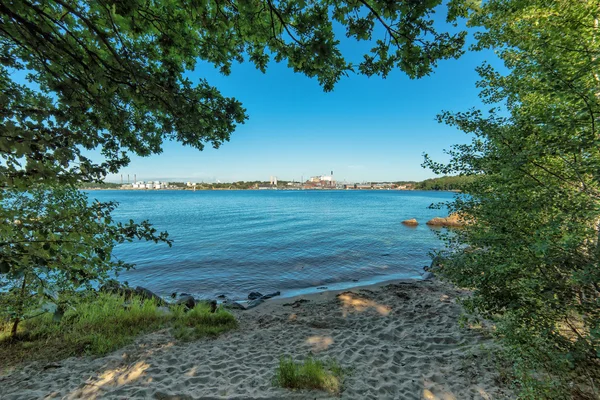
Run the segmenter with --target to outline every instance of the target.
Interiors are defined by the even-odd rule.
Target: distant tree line
[[[122,185],[118,183],[104,182],[82,182],[78,184],[78,188],[83,189],[113,189],[120,188]]]
[[[453,190],[462,190],[465,184],[472,183],[476,177],[470,176],[462,176],[445,176],[437,178],[428,179],[420,182],[414,183],[413,188],[417,190],[444,190],[448,191]]]

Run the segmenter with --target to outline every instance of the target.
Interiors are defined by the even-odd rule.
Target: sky
[[[312,176],[333,173],[336,180],[352,182],[418,180],[434,177],[435,173],[421,167],[424,152],[441,162],[449,159],[443,151],[454,144],[470,142],[470,137],[456,129],[438,123],[434,117],[443,110],[465,111],[473,107],[484,108],[478,96],[476,67],[495,56],[490,52],[468,52],[457,60],[442,60],[430,76],[417,80],[411,80],[399,70],[392,71],[386,78],[351,75],[342,79],[330,93],[324,92],[316,80],[294,72],[283,63],[271,63],[264,75],[251,64],[234,64],[230,76],[223,76],[209,64],[200,63],[188,75],[192,81],[205,78],[225,95],[237,98],[246,109],[250,118],[231,135],[231,139],[216,150],[208,145],[202,152],[173,142],[165,143],[163,153],[144,158],[132,156],[132,162],[118,174],[108,176],[106,181],[119,182],[121,173],[132,182],[135,173],[137,180],[190,181],[199,182],[268,181],[272,175],[281,180],[305,180]],[[360,60],[370,45],[343,38],[341,49],[348,60]]]

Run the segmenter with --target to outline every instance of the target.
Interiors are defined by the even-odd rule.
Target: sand
[[[493,342],[474,329],[460,327],[457,321],[461,309],[455,300],[465,293],[437,281],[414,281],[389,283],[344,291],[331,291],[296,298],[270,300],[255,309],[236,312],[241,327],[218,338],[177,344],[166,330],[141,337],[133,344],[102,358],[72,358],[50,364],[31,364],[0,378],[0,398],[5,400],[58,398],[71,399],[320,399],[336,397],[321,391],[292,391],[272,386],[272,379],[280,356],[287,355],[300,360],[311,354],[320,359],[335,358],[347,371],[339,397],[346,399],[483,399],[513,398],[511,392],[501,385],[494,361],[486,349],[494,346]]]

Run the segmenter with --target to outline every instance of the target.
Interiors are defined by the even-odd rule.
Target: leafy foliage
[[[443,176],[443,177],[428,179],[414,184],[412,188],[419,190],[460,190],[465,185],[473,181],[475,177],[471,176]]]
[[[0,187],[8,185],[24,188],[34,182],[51,181],[97,180],[129,163],[129,153],[145,156],[160,152],[163,140],[174,140],[201,150],[207,142],[218,148],[248,116],[238,100],[225,97],[205,80],[193,83],[184,73],[196,67],[198,60],[204,60],[228,74],[234,61],[242,62],[246,59],[264,72],[270,60],[286,61],[292,70],[317,78],[326,90],[332,90],[335,82],[356,68],[343,58],[333,31],[334,22],[344,25],[348,37],[361,40],[375,40],[375,46],[358,66],[360,73],[387,75],[393,67],[399,67],[412,77],[421,77],[430,73],[438,60],[461,55],[465,33],[440,33],[435,30],[431,14],[441,0],[388,2],[325,0],[291,1],[155,1],[137,0],[128,2],[98,1],[84,3],[72,0],[48,0],[40,2],[20,1],[0,5],[0,61],[1,143],[0,154],[5,161],[0,167]],[[100,149],[106,161],[95,164],[82,150]],[[32,86],[17,82],[13,76],[16,70],[25,71]],[[382,24],[384,37],[374,39],[375,24]],[[459,7],[450,8],[448,18],[456,18],[460,13]]]
[[[455,113],[446,112],[439,116],[440,121],[474,135],[472,144],[453,147],[449,165],[426,159],[425,165],[440,173],[458,173],[478,177],[462,189],[470,196],[461,196],[450,206],[452,210],[472,216],[477,222],[447,238],[448,250],[439,272],[456,284],[474,289],[473,297],[465,303],[470,310],[497,321],[499,335],[504,338],[525,398],[569,398],[597,390],[600,374],[600,253],[599,231],[600,211],[600,156],[598,118],[600,114],[600,103],[598,7],[594,1],[491,0],[472,12],[470,23],[479,28],[477,49],[494,48],[510,72],[504,76],[487,64],[480,67],[482,99],[495,107],[487,113],[477,110]]]
[[[74,293],[83,289],[91,289],[115,273],[133,266],[110,256],[116,244],[139,239],[170,242],[166,233],[158,234],[148,221],[123,223],[114,221],[110,215],[117,204],[96,202],[90,204],[85,194],[69,187],[49,189],[39,187],[28,191],[7,188],[1,192],[2,206],[0,210],[0,270],[4,293],[0,298],[0,315],[14,321],[13,333],[16,333],[18,322],[29,316],[38,314],[42,311],[51,311],[58,319],[66,312],[67,304],[60,301],[59,294]]]

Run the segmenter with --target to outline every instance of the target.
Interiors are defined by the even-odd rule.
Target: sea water
[[[431,263],[429,253],[444,246],[433,229],[424,224],[433,217],[447,215],[445,209],[430,209],[429,205],[452,200],[454,194],[447,192],[380,190],[304,190],[185,191],[167,190],[103,190],[87,192],[90,198],[102,201],[116,201],[120,205],[114,213],[116,220],[150,220],[159,231],[167,231],[174,245],[135,242],[118,245],[114,253],[115,257],[136,265],[135,269],[120,274],[119,279],[133,286],[140,285],[165,296],[173,292],[183,292],[206,298],[224,295],[234,299],[244,299],[250,291],[268,292],[281,291],[284,297],[326,289],[337,289],[395,279],[420,279],[423,267]],[[420,222],[417,227],[403,226],[401,220],[415,218]]]

